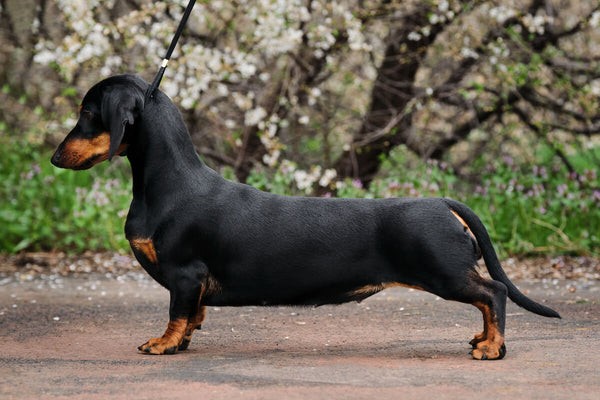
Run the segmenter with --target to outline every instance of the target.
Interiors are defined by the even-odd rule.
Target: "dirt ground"
[[[6,399],[233,399],[367,399],[479,398],[506,399],[597,399],[600,392],[600,282],[596,280],[516,282],[528,295],[557,309],[563,316],[562,320],[543,318],[527,312],[509,302],[506,334],[508,354],[502,361],[473,361],[469,355],[468,341],[481,329],[481,315],[474,307],[445,301],[423,292],[401,288],[389,289],[360,303],[314,308],[270,307],[210,308],[203,329],[196,333],[189,350],[170,356],[152,356],[139,354],[136,347],[152,337],[162,334],[168,319],[168,294],[142,273],[130,272],[123,275],[91,274],[63,277],[57,274],[24,280],[5,274],[0,276],[0,397]]]

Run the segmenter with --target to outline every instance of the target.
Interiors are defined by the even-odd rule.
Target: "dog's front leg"
[[[183,340],[187,324],[187,318],[180,318],[178,319],[169,321],[166,331],[161,337],[151,339],[144,344],[138,347],[139,350],[145,353],[156,355],[167,354],[175,354],[180,344]]]
[[[159,355],[162,354],[175,354],[180,347],[187,347],[183,343],[186,336],[189,323],[191,319],[195,319],[195,317],[198,312],[198,306],[204,280],[206,273],[206,269],[203,264],[201,267],[197,266],[183,267],[175,267],[166,271],[171,271],[166,280],[167,286],[170,291],[170,319],[165,333],[160,337],[151,339],[137,348],[144,353]]]

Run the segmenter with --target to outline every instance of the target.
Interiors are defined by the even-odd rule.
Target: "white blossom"
[[[219,96],[223,96],[224,97],[228,95],[229,95],[229,91],[228,87],[224,84],[217,84],[217,92]]]
[[[304,170],[298,169],[294,171],[293,175],[296,185],[299,190],[303,190],[309,192],[313,185],[320,180],[321,176],[321,170],[322,170],[320,166],[313,166],[308,172]]]
[[[309,174],[306,171],[302,170],[296,170],[293,175],[296,183],[296,186],[301,190],[305,190],[310,187],[313,183],[310,178]]]
[[[467,58],[479,59],[479,54],[474,50],[470,48],[466,47],[463,47],[461,50],[461,56]]]
[[[336,170],[334,169],[326,169],[321,177],[319,181],[319,184],[321,187],[325,187],[329,185],[332,181],[332,180],[336,178],[337,174]]]
[[[246,97],[243,93],[237,92],[233,92],[232,96],[234,103],[240,110],[245,110],[243,111],[249,110],[252,106],[252,101],[247,95]]]
[[[194,108],[193,107],[195,103],[194,99],[190,97],[185,97],[181,100],[180,104],[183,108],[188,109]]]
[[[411,31],[407,37],[407,39],[413,41],[417,41],[421,40],[422,37],[420,33],[412,31],[412,33]]]
[[[598,28],[600,25],[600,11],[595,11],[592,15],[589,21],[589,26],[592,28]]]
[[[502,24],[507,20],[513,17],[517,14],[516,10],[515,10],[504,5],[500,5],[489,10],[489,15],[499,23]]]
[[[277,149],[272,152],[264,155],[263,156],[263,162],[270,167],[272,167],[276,165],[278,161],[281,154],[281,150]]]
[[[38,51],[34,54],[33,61],[35,62],[44,65],[48,65],[53,62],[57,60],[56,53],[53,51],[45,49]]]
[[[267,113],[265,109],[259,106],[258,108],[247,110],[244,116],[244,121],[245,125],[249,126],[253,126],[257,125],[266,117]]]
[[[238,68],[242,76],[242,77],[247,78],[253,76],[256,72],[257,69],[255,65],[248,63],[241,63]]]
[[[448,1],[446,0],[441,0],[438,4],[438,10],[443,13],[447,12],[449,10],[450,6]]]
[[[539,15],[532,16],[531,14],[526,14],[522,19],[523,23],[530,33],[536,33],[542,35],[545,31],[545,25],[553,22],[553,18],[549,16]]]
[[[590,84],[590,92],[595,96],[600,97],[600,79],[595,79],[597,80],[593,80]]]

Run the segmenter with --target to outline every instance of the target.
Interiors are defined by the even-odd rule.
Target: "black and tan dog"
[[[145,101],[147,82],[133,75],[122,75],[106,79],[92,87],[83,99],[78,122],[55,152],[51,163],[62,168],[85,169],[116,155],[126,155],[130,162],[133,176],[133,198],[124,230],[136,257],[147,272],[170,292],[170,319],[164,336],[149,340],[138,349],[150,354],[170,354],[187,348],[194,330],[200,328],[207,306],[286,305],[320,305],[362,300],[388,287],[407,286],[422,289],[446,299],[473,304],[483,313],[483,332],[474,336],[472,356],[477,359],[500,359],[505,355],[504,334],[506,297],[533,313],[549,317],[560,317],[556,312],[529,299],[515,287],[503,272],[486,230],[477,216],[465,205],[449,199],[329,199],[280,196],[263,192],[246,185],[225,180],[201,161],[195,151],[180,113],[167,96],[158,91],[152,100]],[[483,279],[474,268],[480,253],[493,280]]]

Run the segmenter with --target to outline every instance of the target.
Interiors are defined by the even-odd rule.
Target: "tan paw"
[[[173,354],[177,352],[179,344],[171,338],[160,337],[162,338],[154,338],[150,340],[144,344],[138,347],[138,350],[148,354],[158,355],[167,354]]]
[[[485,340],[486,336],[487,336],[485,332],[481,332],[481,333],[474,335],[474,338],[468,343],[475,349],[477,346],[477,344]]]
[[[476,348],[472,350],[471,354],[474,359],[481,360],[497,360],[501,359],[505,356],[506,352],[506,348],[504,343],[500,344],[499,343],[491,342],[486,340],[476,344]]]

